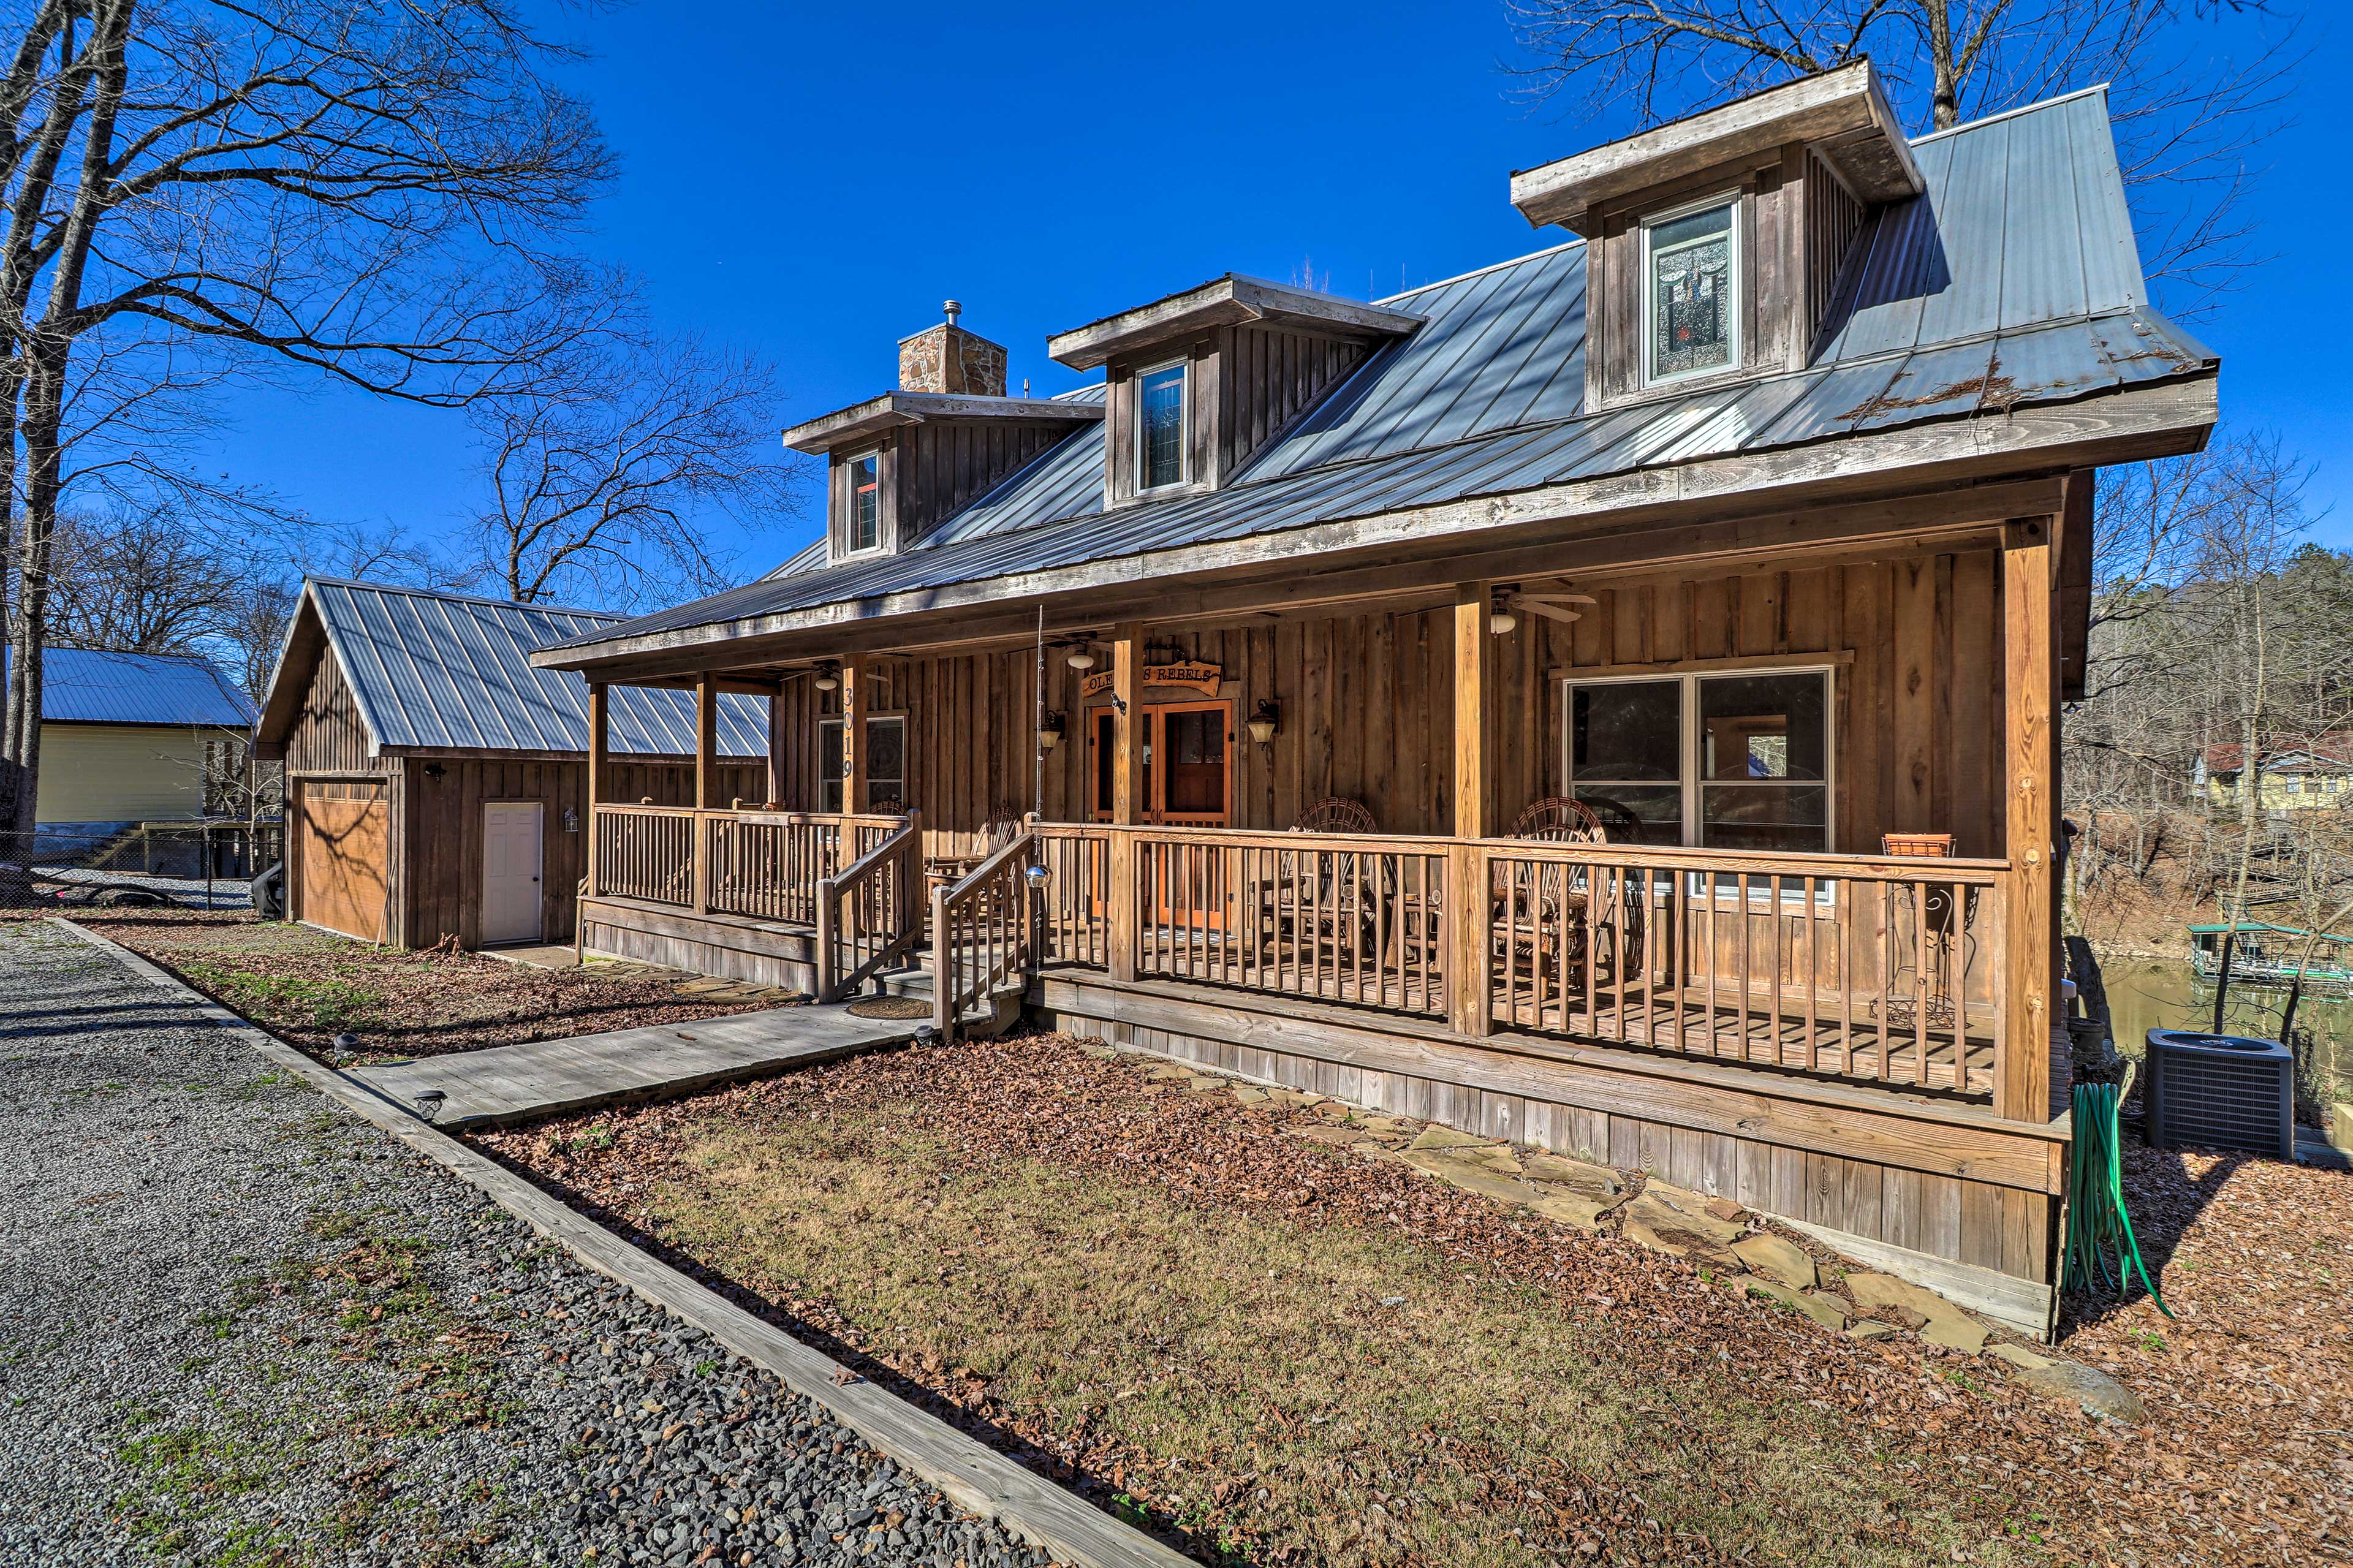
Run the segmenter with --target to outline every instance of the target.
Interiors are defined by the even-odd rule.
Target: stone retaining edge
[[[100,951],[213,1023],[238,1032],[258,1054],[456,1173],[588,1267],[708,1333],[730,1350],[776,1375],[794,1393],[818,1404],[882,1452],[933,1484],[961,1509],[999,1520],[1029,1542],[1079,1568],[1193,1568],[1193,1560],[1072,1496],[995,1450],[842,1367],[840,1363],[724,1299],[338,1070],[319,1064],[256,1025],[192,990],[151,961],[68,919],[52,915],[50,922]]]

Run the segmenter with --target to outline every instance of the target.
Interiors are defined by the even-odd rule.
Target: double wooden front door
[[[1141,739],[1145,749],[1144,797],[1138,804],[1138,821],[1168,826],[1219,827],[1229,826],[1231,804],[1232,709],[1229,700],[1153,704],[1141,708]],[[1094,821],[1112,821],[1116,759],[1117,711],[1104,707],[1094,711],[1089,731],[1091,809]]]

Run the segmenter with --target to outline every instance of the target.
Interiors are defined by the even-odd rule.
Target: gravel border
[[[1003,1455],[859,1377],[834,1361],[654,1258],[458,1140],[439,1131],[344,1074],[325,1067],[191,990],[147,959],[69,921],[58,920],[55,928],[99,951],[268,1061],[290,1080],[320,1090],[420,1157],[486,1194],[522,1228],[555,1241],[619,1300],[635,1291],[637,1310],[684,1323],[704,1346],[731,1353],[772,1380],[776,1392],[883,1452],[869,1457],[929,1484],[934,1504],[944,1502],[987,1521],[1002,1542],[981,1539],[968,1551],[935,1558],[941,1568],[958,1563],[975,1568],[1060,1561],[1092,1568],[1183,1564],[1190,1559],[1032,1474]],[[856,1562],[932,1562],[934,1558],[873,1556],[866,1544]],[[824,1562],[806,1554],[753,1561]],[[631,1557],[628,1562],[670,1563],[670,1556]]]
[[[255,1056],[256,1030],[221,1027],[213,1006],[61,921],[0,929],[0,1562],[371,1564],[850,1563],[1038,1568],[1050,1559],[996,1521],[974,1517],[783,1379],[579,1261],[406,1141],[320,1097],[290,1047]]]

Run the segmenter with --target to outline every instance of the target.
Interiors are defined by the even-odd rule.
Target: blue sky
[[[1050,395],[1083,379],[1045,359],[1046,335],[1231,269],[1377,296],[1567,239],[1531,230],[1507,202],[1507,172],[1566,154],[1613,133],[1522,100],[1502,66],[1513,50],[1501,0],[1298,8],[1263,5],[807,7],[723,4],[686,13],[660,5],[573,15],[570,26],[600,57],[576,74],[625,164],[588,246],[643,275],[661,324],[757,349],[780,364],[790,397],[779,423],[819,414],[892,385],[897,339],[935,321],[943,298],[963,300],[965,325],[1010,347],[1012,381]],[[2332,542],[2353,542],[2353,409],[2322,310],[2348,300],[2348,177],[2325,84],[2353,79],[2347,28],[2314,28],[2296,126],[2264,148],[2258,245],[2276,258],[2194,329],[2222,354],[2225,421],[2275,429],[2318,470],[2310,491]],[[389,521],[429,535],[459,522],[476,494],[460,417],[335,392],[242,398],[220,448],[221,468],[328,520]],[[738,545],[746,569],[760,570],[816,533],[815,508]],[[2217,54],[2246,47],[2243,21],[2215,31]]]

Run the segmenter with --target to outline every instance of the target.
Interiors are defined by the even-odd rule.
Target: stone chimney
[[[899,387],[902,391],[1000,397],[1007,395],[1008,357],[1006,348],[961,328],[957,323],[962,306],[953,299],[944,303],[944,322],[902,340],[899,345]]]

